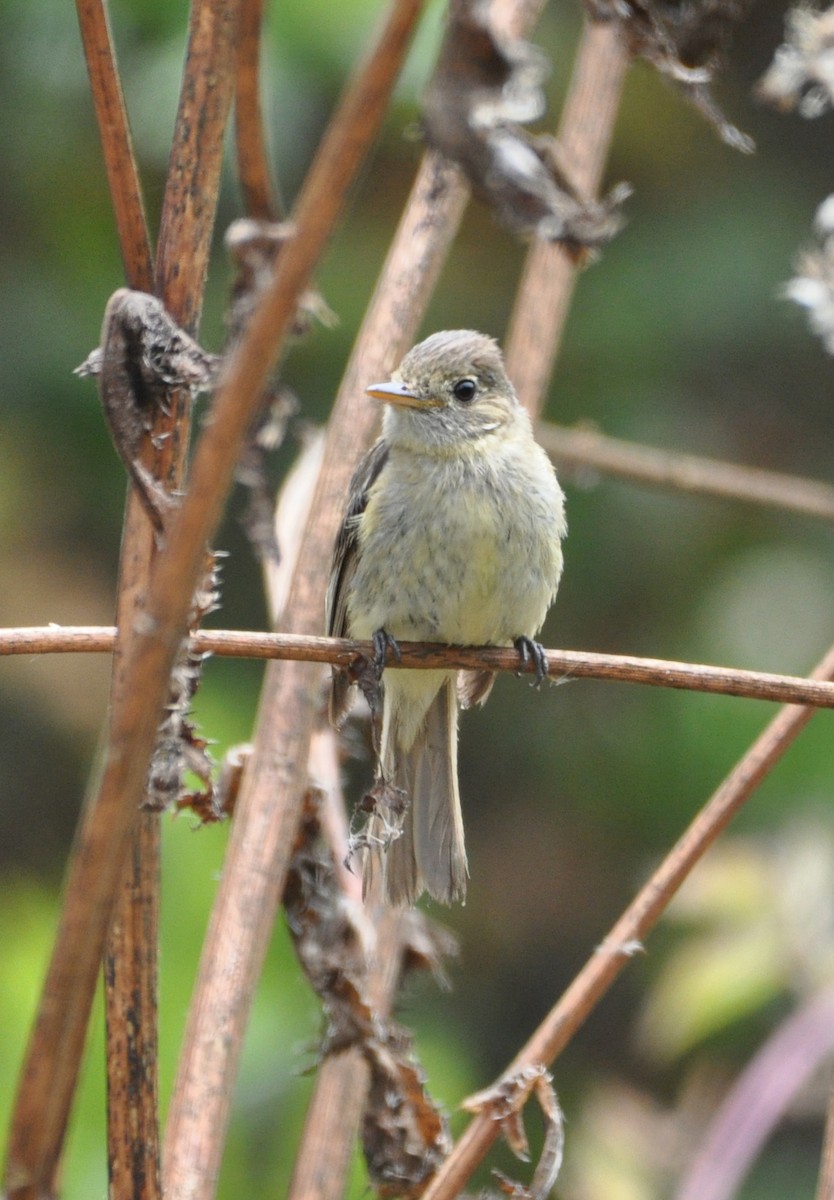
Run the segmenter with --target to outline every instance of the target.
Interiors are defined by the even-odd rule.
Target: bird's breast
[[[347,608],[352,635],[365,638],[383,627],[395,638],[467,644],[508,642],[521,633],[532,635],[538,630],[555,592],[561,570],[560,542],[564,527],[561,492],[548,459],[532,441],[528,453],[477,453],[441,458],[394,451],[371,492],[359,525],[358,561]]]

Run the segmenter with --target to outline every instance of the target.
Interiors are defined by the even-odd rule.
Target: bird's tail
[[[404,793],[406,806],[401,833],[381,853],[383,891],[389,905],[413,904],[424,890],[443,903],[465,899],[467,872],[463,825],[457,778],[457,708],[455,674],[446,674],[411,739],[409,702],[390,693],[395,690],[389,681],[380,757],[385,780]],[[373,863],[374,854],[366,867],[366,888],[381,864]]]

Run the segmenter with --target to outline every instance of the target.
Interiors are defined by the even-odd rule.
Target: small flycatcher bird
[[[517,399],[495,340],[472,331],[438,332],[411,349],[389,382],[371,385],[367,392],[386,404],[382,434],[353,476],[347,510],[336,543],[327,604],[327,625],[330,635],[374,640],[378,646],[404,639],[464,645],[516,643],[524,656],[541,651],[533,641],[555,596],[562,571],[561,541],[566,531],[563,494],[545,451],[535,442],[529,417]],[[370,852],[365,868],[365,887],[381,866],[384,895],[393,906],[413,903],[424,890],[443,903],[464,898],[468,874],[457,775],[457,710],[485,700],[493,682],[491,673],[387,669],[384,677],[379,769],[383,782],[404,794],[405,811],[401,833]],[[338,727],[349,708],[350,679],[335,672],[330,716]]]

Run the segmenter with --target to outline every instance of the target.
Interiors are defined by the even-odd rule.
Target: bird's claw
[[[519,654],[523,672],[527,668],[529,663],[533,663],[535,668],[535,686],[539,688],[548,675],[548,666],[546,652],[542,644],[524,634],[514,639],[514,645]]]
[[[387,653],[389,648],[397,661],[401,661],[401,653],[397,642],[383,627],[373,632],[372,641],[374,649],[373,666],[377,680],[381,678],[386,662]]]

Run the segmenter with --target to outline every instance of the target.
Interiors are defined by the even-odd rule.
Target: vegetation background
[[[728,149],[677,92],[641,63],[630,69],[608,177],[634,185],[627,228],[581,278],[545,416],[650,444],[828,479],[833,458],[832,363],[779,291],[809,234],[814,209],[831,189],[831,115],[810,123],[756,106],[750,92],[782,38],[785,5],[762,0],[739,31],[716,94],[727,115],[758,142],[750,158]],[[498,1073],[601,938],[639,882],[772,714],[763,703],[586,681],[538,692],[505,676],[486,709],[462,719],[461,772],[472,876],[467,907],[434,914],[458,932],[462,949],[446,994],[423,982],[401,1015],[414,1030],[433,1094],[450,1108]],[[828,978],[834,945],[831,714],[820,714],[694,878],[675,910],[556,1065],[555,1083],[569,1122],[562,1197],[637,1200],[667,1193],[724,1089],[771,1033]],[[97,341],[105,300],[123,281],[73,6],[57,0],[0,0],[0,158],[0,362],[0,625],[111,624],[125,482],[91,387],[71,374]],[[565,581],[542,640],[550,645],[806,673],[834,639],[832,537],[825,525],[769,510],[650,491],[589,475],[566,479],[570,524]],[[107,699],[108,661],[71,655],[0,660],[0,1124],[4,1124],[52,934],[61,875]],[[380,144],[316,279],[340,325],[316,331],[287,358],[286,377],[301,401],[300,423],[323,421],[418,162],[417,103],[437,50],[443,5],[430,4]],[[319,1014],[279,924],[250,1030],[219,1194],[284,1194],[309,1086]],[[328,115],[379,9],[375,0],[288,0],[272,7],[264,69],[275,170],[290,202]],[[161,1085],[165,1099],[227,830],[164,817]],[[174,117],[187,11],[159,0],[113,0],[112,18],[153,228]],[[473,202],[423,330],[465,326],[502,336],[524,250]],[[812,1084],[788,1113],[740,1195],[748,1200],[811,1194],[819,1156],[823,1106]],[[64,1176],[68,1198],[106,1194],[101,1019],[95,1023]],[[212,661],[195,708],[218,754],[250,733],[261,671],[255,663]],[[229,552],[219,626],[260,629],[266,620],[258,569],[236,518],[237,503],[217,542]],[[534,38],[554,61],[549,127],[554,127],[579,30],[579,5],[552,2]],[[229,274],[219,237],[240,208],[231,176],[224,191],[201,342],[219,350]],[[276,481],[292,458],[289,445],[276,465]]]

